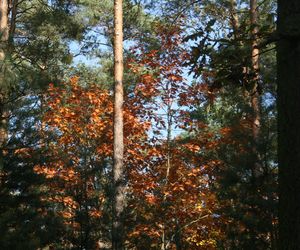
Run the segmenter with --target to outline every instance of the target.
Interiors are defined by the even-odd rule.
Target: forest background
[[[124,226],[123,239],[124,249],[278,249],[278,189],[276,61],[276,40],[277,3],[273,0],[187,0],[153,1],[123,0],[124,20],[124,135],[125,197],[122,217]],[[0,172],[0,249],[110,249],[114,216],[113,149],[114,65],[113,56],[114,38],[114,1],[78,0],[12,0],[1,1],[0,52]]]

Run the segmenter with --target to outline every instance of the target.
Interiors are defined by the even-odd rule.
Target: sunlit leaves
[[[128,183],[126,190],[128,198],[127,231],[127,243],[129,247],[143,247],[148,244],[154,249],[160,247],[163,233],[168,248],[174,248],[178,241],[187,249],[215,249],[216,241],[223,236],[220,225],[222,218],[214,213],[219,205],[211,187],[211,179],[213,175],[213,169],[219,167],[220,161],[203,157],[203,151],[211,149],[218,145],[210,133],[206,132],[202,135],[188,140],[179,136],[165,139],[163,135],[168,128],[179,127],[198,131],[206,127],[203,123],[196,123],[190,119],[184,109],[179,110],[179,104],[183,107],[198,104],[210,94],[204,85],[188,86],[183,76],[182,62],[188,57],[181,46],[180,32],[174,27],[164,28],[159,35],[162,45],[162,50],[147,51],[142,48],[135,48],[135,58],[129,62],[130,69],[138,78],[132,93],[128,93],[125,98],[124,115],[125,164]],[[75,76],[69,82],[56,85],[50,84],[44,105],[46,110],[40,132],[43,138],[43,144],[48,160],[34,167],[35,172],[44,175],[49,182],[46,184],[49,191],[43,200],[53,203],[53,210],[62,217],[68,229],[64,239],[74,238],[81,233],[87,233],[92,242],[99,240],[96,231],[108,227],[111,216],[110,174],[112,161],[113,118],[113,98],[110,92],[96,84],[81,84]],[[165,117],[157,114],[162,111],[167,112]],[[109,237],[107,231],[102,234]],[[176,101],[180,97],[180,104]]]

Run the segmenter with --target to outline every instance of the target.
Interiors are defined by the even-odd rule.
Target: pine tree
[[[123,0],[115,0],[114,5],[114,75],[115,79],[114,106],[114,145],[113,168],[113,183],[114,187],[113,212],[112,244],[112,249],[117,250],[122,250],[124,247],[124,220],[125,196],[125,179],[124,177],[125,173],[123,157],[124,153],[123,121]]]
[[[5,73],[5,67],[6,69],[5,63],[8,45],[9,32],[8,19],[8,1],[4,0],[0,2],[0,82],[1,80],[0,87],[0,172],[3,167],[3,152],[6,145],[8,136],[7,131],[7,118],[8,112],[7,114],[6,108],[4,104],[6,100]]]

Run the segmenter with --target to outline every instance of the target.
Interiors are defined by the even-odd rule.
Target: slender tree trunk
[[[114,193],[113,210],[112,244],[112,248],[115,250],[119,250],[124,249],[124,230],[123,215],[125,204],[125,183],[123,157],[124,152],[123,131],[123,13],[122,0],[114,0],[114,65],[115,87],[114,114],[114,154],[113,158],[114,162],[113,169]]]
[[[252,172],[251,180],[252,184],[253,198],[260,196],[257,192],[259,186],[258,179],[261,174],[261,160],[260,153],[258,147],[260,138],[261,128],[261,108],[259,88],[259,60],[258,37],[258,11],[257,0],[250,0],[250,15],[251,37],[251,66],[250,71],[251,75],[249,83],[251,86],[249,93],[250,93],[250,103],[252,110],[251,118],[252,122],[252,135],[253,143],[252,147],[253,159],[251,172]],[[250,228],[250,234],[253,241],[254,247],[257,236],[255,228]],[[256,210],[255,205],[251,209]]]
[[[257,4],[257,0],[250,0],[250,14],[251,36],[251,68],[250,72],[252,77],[251,78],[249,84],[251,84],[250,95],[250,102],[252,110],[252,132],[253,144],[252,148],[253,156],[252,177],[253,188],[254,196],[256,196],[257,178],[260,176],[262,167],[260,153],[258,149],[259,142],[260,138],[261,126],[261,105],[260,101],[259,80],[259,60],[258,37],[258,24],[257,20],[258,16]]]
[[[234,37],[237,41],[239,38],[239,20],[237,14],[237,5],[236,0],[230,0],[230,8],[229,6],[230,14],[230,20],[233,31]]]
[[[19,0],[11,0],[11,12],[10,25],[9,32],[10,36],[13,36],[15,32],[16,26],[17,11],[17,7],[19,2]]]
[[[5,68],[4,63],[5,65],[6,50],[7,50],[9,34],[8,17],[8,1],[6,0],[0,0],[0,70],[1,74],[0,79],[0,169],[2,169],[3,165],[3,148],[5,145],[7,141],[8,136],[7,131],[7,113],[4,106],[6,93],[5,92],[4,88],[5,84],[5,79],[4,74]]]
[[[251,69],[253,76],[251,80],[252,87],[251,96],[251,104],[253,112],[252,132],[254,141],[256,147],[259,139],[260,129],[261,123],[260,96],[258,88],[259,88],[259,60],[258,37],[257,38],[258,31],[257,21],[258,15],[257,4],[257,0],[250,0],[250,22],[252,27],[251,31],[252,39],[252,45],[251,43],[252,48],[251,57],[252,69]],[[254,150],[257,152],[257,149]]]
[[[6,0],[0,0],[0,44],[0,60],[2,61],[5,59],[6,51],[7,44],[9,35],[8,16],[8,1]]]
[[[172,128],[172,124],[173,120],[172,115],[172,106],[170,92],[171,84],[169,81],[166,86],[165,90],[167,93],[167,114],[166,112],[167,118],[167,136],[166,141],[167,147],[166,172],[165,181],[163,184],[163,190],[166,191],[166,189],[169,183],[169,177],[171,169],[171,148]],[[170,240],[168,241],[166,237],[166,223],[163,223],[162,235],[162,239],[161,250],[165,250],[169,248]],[[164,192],[163,197],[163,203],[165,203],[167,199],[167,196]],[[166,206],[165,209],[167,209]]]
[[[170,114],[171,110],[170,104],[169,106],[168,104],[167,111],[167,155],[166,170],[166,174],[165,181],[163,185],[163,190],[166,191],[165,189],[167,188],[169,182],[169,178],[171,167],[171,154],[170,147],[171,137],[171,133],[172,119]],[[163,223],[162,238],[161,250],[166,250],[168,247],[166,236],[166,227],[165,223]],[[163,197],[163,203],[165,203],[167,198],[166,194],[164,192]]]
[[[293,250],[299,249],[300,245],[300,130],[300,41],[300,0],[278,0],[278,31],[280,39],[277,45],[278,95],[278,149],[279,171],[279,249],[286,250]]]

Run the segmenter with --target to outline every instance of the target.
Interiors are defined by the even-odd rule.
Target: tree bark
[[[167,118],[167,136],[166,140],[167,146],[166,173],[165,180],[163,184],[163,192],[164,190],[165,191],[169,183],[169,177],[171,169],[171,147],[172,127],[172,116],[171,111],[172,113],[171,107],[172,105],[170,101],[170,93],[169,95],[170,89],[170,83],[168,81],[165,91],[166,91],[168,96],[167,98],[168,102],[167,105],[167,114],[166,112]],[[162,243],[161,246],[161,250],[165,250],[168,249],[168,245],[166,235],[166,224],[167,223],[163,222],[162,234],[161,239]],[[163,197],[163,203],[165,203],[167,199],[167,196],[165,192],[164,191]]]
[[[259,197],[259,193],[257,193],[259,186],[258,180],[262,173],[262,167],[261,158],[259,150],[259,145],[261,130],[261,108],[259,86],[259,60],[258,37],[258,9],[257,0],[250,0],[250,17],[251,39],[251,55],[250,80],[249,78],[250,90],[249,92],[250,96],[250,102],[252,113],[251,112],[252,138],[252,148],[253,160],[252,164],[251,173],[252,194],[254,199]],[[255,247],[257,232],[254,228],[250,228],[249,233]],[[253,211],[257,210],[256,205],[251,205]]]
[[[0,0],[0,70],[1,74],[0,79],[0,169],[4,168],[3,167],[3,149],[6,143],[8,138],[7,129],[7,112],[6,112],[4,103],[6,94],[4,89],[5,81],[4,73],[6,52],[8,44],[9,33],[8,16],[8,1],[6,0]]]
[[[113,172],[114,190],[113,213],[112,242],[112,248],[115,250],[119,250],[124,249],[124,228],[123,215],[125,204],[125,180],[124,173],[125,175],[123,160],[124,149],[123,126],[123,13],[122,0],[115,0],[114,3],[114,70],[115,81],[114,120],[114,139]]]
[[[299,249],[300,243],[300,134],[299,130],[300,126],[300,36],[300,0],[278,0],[278,31],[280,39],[277,45],[277,82],[278,86],[277,90],[278,98],[278,150],[279,172],[279,249],[286,250],[293,250]]]
[[[234,38],[237,40],[239,40],[239,21],[237,13],[237,5],[236,0],[230,0],[230,8],[229,6],[230,14],[230,22],[233,30]]]
[[[0,61],[3,61],[5,58],[6,53],[5,52],[6,49],[9,36],[8,16],[8,0],[0,0]]]
[[[251,69],[253,76],[251,80],[252,87],[251,96],[251,104],[253,112],[252,132],[255,145],[256,146],[258,142],[259,138],[261,122],[260,99],[260,95],[258,90],[259,84],[259,60],[258,37],[257,38],[258,31],[258,23],[257,18],[258,20],[257,0],[250,0],[250,19],[252,40],[251,48],[252,46],[251,57],[252,69]]]
[[[16,27],[17,10],[17,7],[19,2],[18,1],[20,0],[11,0],[11,13],[10,22],[9,35],[12,37],[14,35]]]

